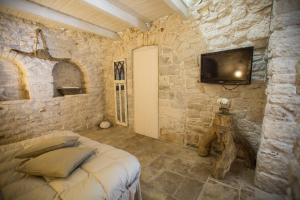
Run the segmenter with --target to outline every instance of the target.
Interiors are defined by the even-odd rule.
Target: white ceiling
[[[95,33],[107,37],[116,37],[116,33],[125,30],[126,28],[133,27],[139,28],[143,30],[147,27],[144,24],[173,13],[178,13],[183,16],[187,16],[187,7],[183,4],[181,0],[28,0],[0,0],[0,11],[16,15],[20,17],[26,18],[44,23],[52,22],[82,30]]]

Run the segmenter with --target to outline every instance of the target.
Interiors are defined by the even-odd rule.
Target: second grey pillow
[[[47,152],[58,149],[66,147],[70,147],[74,146],[78,144],[78,136],[60,136],[56,137],[45,139],[27,148],[26,149],[15,156],[17,158],[28,158],[35,157]]]

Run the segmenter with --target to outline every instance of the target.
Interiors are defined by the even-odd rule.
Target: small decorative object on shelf
[[[219,109],[220,113],[225,114],[229,114],[229,110],[231,105],[231,101],[229,99],[225,98],[219,98],[218,97],[217,102],[219,105]]]
[[[111,127],[111,123],[108,121],[102,121],[99,126],[99,127],[103,129],[107,129],[107,128]]]

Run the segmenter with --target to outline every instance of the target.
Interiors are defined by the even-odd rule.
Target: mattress
[[[96,195],[92,196],[95,191],[97,195],[98,200],[101,193],[101,199],[114,200],[141,200],[139,178],[141,171],[140,164],[136,157],[127,152],[108,145],[102,144],[77,134],[71,131],[54,131],[49,134],[42,136],[6,145],[0,146],[0,182],[1,194],[3,199],[66,199],[71,198],[60,194],[69,194],[73,195],[72,199],[93,199]],[[79,136],[80,146],[87,147],[92,147],[96,149],[96,153],[86,161],[67,178],[51,178],[31,176],[15,171],[15,167],[25,160],[13,158],[17,154],[27,147],[40,141],[49,138],[63,135],[67,136],[74,135]],[[88,182],[94,184],[85,188],[87,180],[96,180]]]

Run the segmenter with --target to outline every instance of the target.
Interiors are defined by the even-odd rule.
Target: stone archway
[[[18,100],[23,99],[29,99],[29,94],[26,85],[26,80],[24,70],[18,65],[16,63],[4,58],[0,58],[0,101]]]

